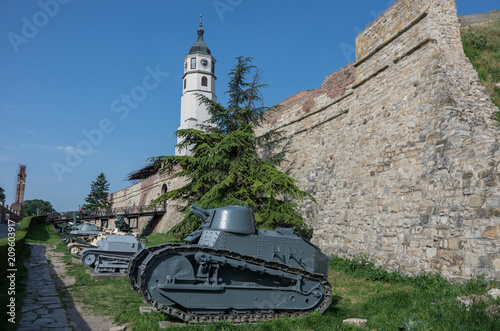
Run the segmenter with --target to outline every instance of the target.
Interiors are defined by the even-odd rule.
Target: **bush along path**
[[[82,305],[74,301],[65,287],[74,284],[75,279],[66,275],[66,267],[62,259],[64,253],[55,251],[55,245],[29,244],[31,251],[31,257],[26,264],[28,276],[26,287],[26,292],[21,311],[21,319],[18,327],[18,331],[31,330],[75,330],[79,331],[94,330],[108,331],[115,326],[109,317],[83,314]]]

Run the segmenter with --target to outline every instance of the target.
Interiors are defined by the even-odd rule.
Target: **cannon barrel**
[[[190,212],[199,217],[204,221],[207,220],[210,215],[210,213],[208,210],[204,209],[203,208],[196,205],[193,205],[190,210]]]

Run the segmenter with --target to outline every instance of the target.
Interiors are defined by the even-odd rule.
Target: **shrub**
[[[15,261],[24,248],[24,244],[26,239],[27,231],[31,223],[32,217],[26,217],[21,220],[19,227],[15,233],[15,237],[14,244],[11,244],[12,240],[9,241],[9,238],[0,238],[0,285],[6,280],[5,276],[7,273],[7,269],[12,268],[8,263]],[[9,255],[9,247],[15,247],[13,251],[11,248],[11,252]]]

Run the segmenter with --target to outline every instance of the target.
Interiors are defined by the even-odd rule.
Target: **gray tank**
[[[71,228],[69,232],[69,234],[76,236],[95,236],[99,235],[101,231],[100,231],[98,226],[92,224],[86,223],[82,223],[78,225]]]
[[[190,211],[203,220],[201,229],[190,234],[185,240],[189,245],[169,243],[148,247],[138,252],[129,263],[129,278],[133,289],[142,294],[144,300],[160,311],[192,323],[201,323],[223,320],[235,322],[251,322],[287,316],[292,317],[302,316],[313,311],[324,312],[331,302],[332,298],[331,287],[327,280],[328,274],[328,258],[315,246],[289,229],[279,228],[274,231],[264,230],[256,230],[253,212],[249,207],[233,206],[206,210],[194,205]]]
[[[129,262],[133,255],[144,247],[135,236],[124,235],[110,235],[97,242],[97,248],[87,248],[81,251],[81,259],[82,263],[95,273],[125,273],[127,270]]]

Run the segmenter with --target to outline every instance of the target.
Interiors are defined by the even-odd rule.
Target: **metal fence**
[[[95,218],[112,218],[116,216],[114,215],[124,216],[126,217],[132,215],[138,216],[142,216],[160,214],[164,214],[166,211],[166,203],[162,203],[151,206],[149,205],[139,206],[133,206],[121,207],[111,208],[113,207],[105,208],[101,208],[90,210],[72,211],[60,212],[60,219],[86,218],[90,219]]]

